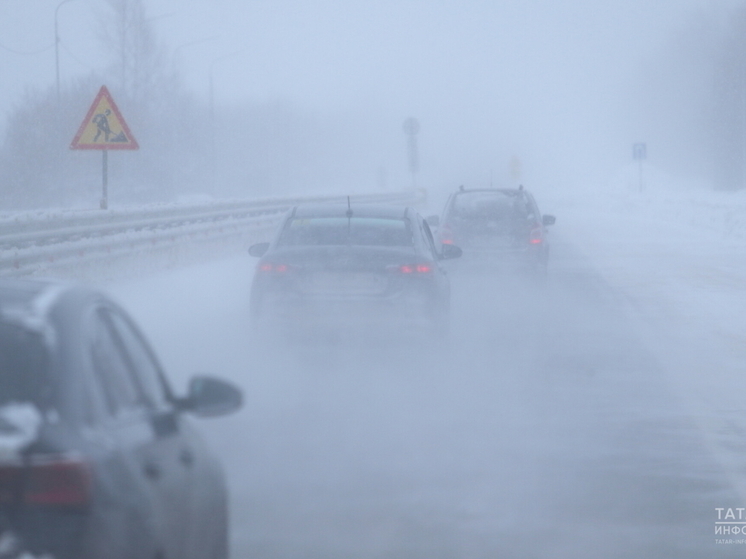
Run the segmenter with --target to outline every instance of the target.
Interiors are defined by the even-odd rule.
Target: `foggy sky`
[[[625,158],[637,131],[628,122],[630,94],[643,62],[658,52],[702,10],[712,9],[713,0],[632,0],[621,2],[591,0],[417,1],[384,1],[380,2],[197,0],[185,3],[174,0],[153,0],[145,2],[154,28],[181,69],[189,88],[206,100],[211,72],[218,103],[283,101],[319,115],[362,114],[399,126],[404,117],[415,114],[424,124],[422,142],[432,153],[449,154],[487,179],[491,159],[513,152],[528,160],[542,158],[549,166],[572,160],[580,173],[590,145],[610,159]],[[54,12],[59,0],[0,0],[0,117],[4,117],[26,88],[54,85]],[[101,66],[95,16],[103,8],[100,0],[71,0],[59,9],[60,69],[63,82]]]

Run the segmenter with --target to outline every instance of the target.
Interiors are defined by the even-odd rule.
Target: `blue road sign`
[[[633,156],[634,160],[645,160],[647,157],[646,143],[635,143],[633,146]]]

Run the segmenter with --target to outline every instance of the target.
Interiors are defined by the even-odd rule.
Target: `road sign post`
[[[108,209],[108,150],[138,150],[139,146],[105,85],[102,86],[92,104],[86,116],[80,126],[71,144],[69,149],[92,150],[102,150],[102,198],[100,202],[100,209]]]
[[[633,146],[633,159],[638,161],[639,171],[639,191],[642,192],[643,190],[643,162],[647,157],[647,149],[645,143],[635,143]]]
[[[102,198],[100,202],[100,209],[108,209],[108,150],[102,150]]]

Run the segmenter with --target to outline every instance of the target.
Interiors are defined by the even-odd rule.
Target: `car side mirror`
[[[463,252],[461,248],[455,245],[449,244],[441,244],[441,259],[453,259],[458,258],[462,256]]]
[[[426,218],[426,221],[430,227],[438,227],[439,225],[439,216],[435,215],[431,215]]]
[[[258,243],[251,246],[248,251],[250,255],[256,257],[260,257],[264,255],[269,249],[270,243],[266,242],[261,242],[263,243]]]
[[[542,222],[544,226],[554,225],[556,221],[556,216],[547,214],[542,216]]]
[[[243,398],[241,390],[226,381],[206,376],[196,376],[190,381],[187,396],[178,402],[181,410],[190,412],[201,417],[210,417],[224,415],[234,412],[242,406]]]

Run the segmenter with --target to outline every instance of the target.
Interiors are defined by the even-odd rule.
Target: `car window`
[[[527,219],[530,213],[529,207],[525,199],[521,197],[491,192],[476,192],[458,195],[454,200],[451,212],[453,217],[457,219],[467,219],[473,221],[514,221]]]
[[[367,246],[413,246],[413,239],[408,220],[400,219],[365,217],[308,217],[289,220],[278,241],[278,246],[323,246],[344,245]]]
[[[92,316],[92,337],[90,349],[94,372],[107,402],[108,410],[113,416],[127,410],[135,409],[144,405],[145,401],[144,395],[134,379],[121,345],[117,340],[104,310],[100,309]]]
[[[128,363],[136,380],[144,394],[146,400],[150,407],[159,409],[167,406],[168,402],[165,385],[160,367],[150,349],[140,335],[126,318],[118,312],[107,311],[112,326],[124,349]]]
[[[424,219],[420,219],[420,226],[428,248],[432,254],[433,258],[437,258],[437,251],[436,247],[432,233],[428,224]]]
[[[31,402],[45,408],[50,402],[52,387],[48,377],[48,352],[40,334],[28,330],[12,323],[0,322],[0,405],[15,402]]]

